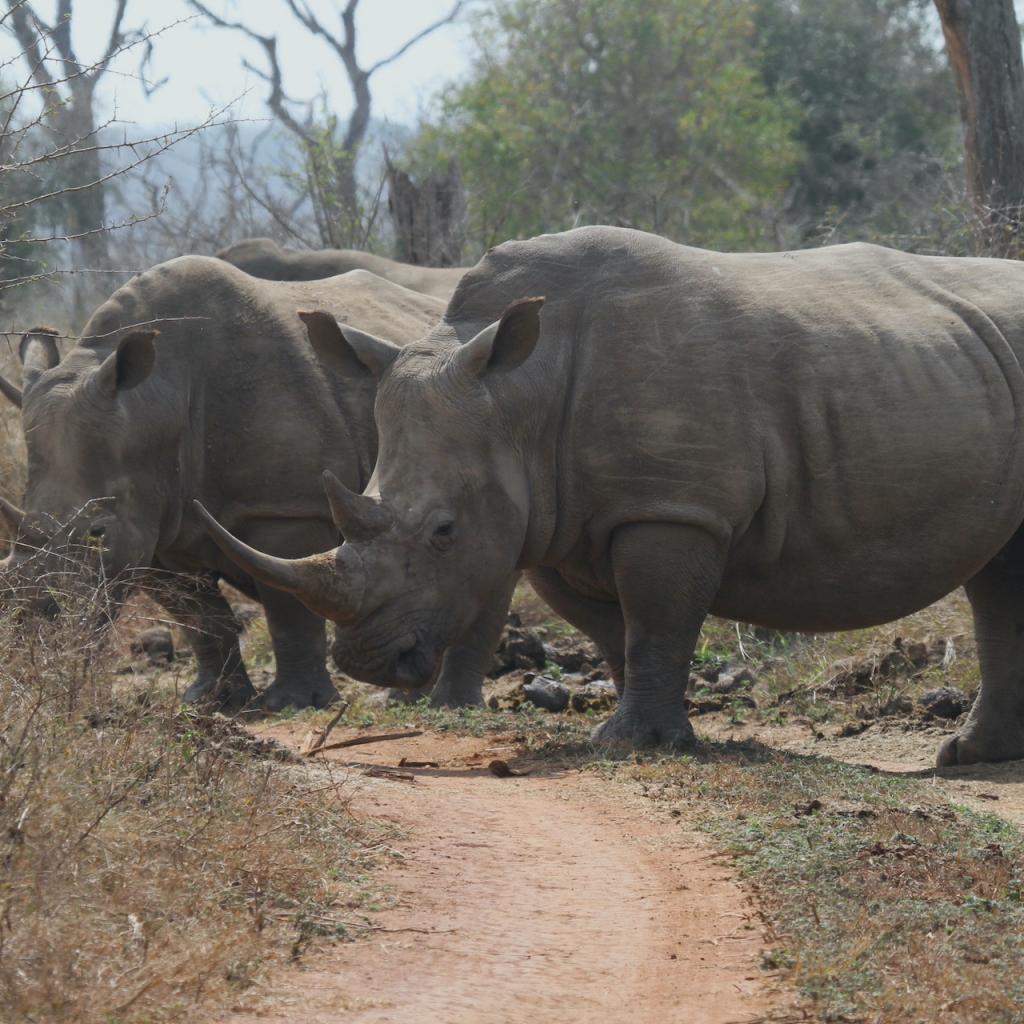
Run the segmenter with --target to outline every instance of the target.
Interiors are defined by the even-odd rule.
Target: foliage
[[[785,97],[769,97],[759,78],[752,5],[742,0],[499,0],[474,22],[475,61],[469,79],[444,93],[438,124],[424,130],[417,146],[421,162],[454,155],[461,165],[469,195],[470,234],[481,245],[589,223],[611,223],[647,229],[697,244],[756,248],[767,243],[772,216],[801,154],[794,137],[799,113]]]
[[[796,134],[805,154],[793,178],[786,214],[798,243],[823,237],[823,229],[847,238],[914,232],[922,217],[930,217],[947,182],[944,172],[955,167],[960,158],[959,125],[954,83],[936,35],[929,0],[761,0],[755,19],[763,77],[771,95],[787,97],[799,104],[800,118]]]

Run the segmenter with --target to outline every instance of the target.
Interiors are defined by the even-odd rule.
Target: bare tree
[[[99,128],[95,100],[97,86],[114,58],[142,41],[148,33],[141,27],[126,29],[123,24],[129,0],[117,0],[104,51],[94,62],[80,60],[73,46],[73,0],[58,0],[55,21],[51,24],[41,18],[34,5],[26,0],[6,0],[9,15],[5,24],[18,42],[22,57],[42,104],[42,121],[68,155],[62,167],[71,185],[101,182],[102,172],[99,148],[94,144]],[[68,195],[66,203],[67,233],[76,240],[81,260],[87,266],[101,266],[107,262],[107,235],[101,229],[105,222],[105,190],[100,183]]]
[[[945,36],[948,55],[956,78],[963,121],[967,186],[973,203],[986,225],[986,248],[991,248],[997,233],[1013,235],[1013,249],[1020,250],[1021,209],[1024,204],[1024,63],[1019,30],[1012,0],[935,0]],[[999,242],[1000,250],[1006,249],[1005,242]]]
[[[407,171],[393,164],[385,148],[385,156],[388,187],[388,208],[395,231],[395,257],[402,261],[418,265],[448,267],[461,265],[466,223],[465,195],[458,166],[453,159],[443,168],[438,168],[425,174],[420,181],[415,182]]]
[[[378,71],[400,59],[415,45],[457,18],[467,0],[456,0],[449,12],[406,40],[389,55],[365,67],[357,55],[356,17],[360,0],[348,0],[339,11],[340,31],[331,31],[315,13],[307,0],[280,0],[284,7],[314,36],[324,41],[339,60],[351,89],[354,108],[339,139],[337,116],[328,114],[325,124],[318,127],[313,120],[311,102],[292,99],[285,89],[276,35],[263,35],[242,22],[230,20],[213,12],[203,0],[189,0],[190,6],[217,27],[241,32],[262,47],[265,64],[261,69],[243,61],[243,65],[270,86],[267,103],[271,111],[300,142],[304,155],[308,189],[312,200],[321,244],[331,246],[358,244],[365,232],[365,214],[355,165],[370,124],[372,106],[371,79]]]
[[[141,212],[125,204],[111,217],[111,188],[174,146],[222,120],[224,109],[212,111],[200,125],[156,131],[132,131],[98,115],[95,97],[96,82],[117,55],[133,49],[141,53],[143,68],[158,36],[181,22],[150,32],[143,29],[121,31],[126,0],[119,0],[109,43],[97,64],[80,64],[70,48],[71,0],[60,0],[57,25],[37,24],[30,4],[6,0],[6,10],[0,11],[0,28],[18,39],[20,52],[0,66],[6,78],[20,61],[28,64],[24,76],[0,89],[0,297],[7,306],[17,289],[71,275],[71,307],[76,318],[82,317],[95,295],[90,283],[117,273],[108,260],[108,236],[115,229],[131,227],[162,215],[164,199]]]

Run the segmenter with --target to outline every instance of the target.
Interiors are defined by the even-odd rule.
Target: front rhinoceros
[[[685,746],[693,740],[682,697],[695,639],[708,612],[786,630],[826,631],[866,627],[914,612],[964,583],[976,617],[983,686],[966,725],[939,753],[940,764],[1024,757],[1024,371],[1024,265],[1010,261],[921,257],[861,244],[775,254],[722,254],[683,247],[643,233],[598,226],[499,246],[464,278],[439,326],[405,349],[343,327],[336,335],[334,363],[354,358],[378,379],[379,458],[365,495],[341,495],[361,534],[335,550],[331,615],[338,623],[337,657],[356,676],[367,659],[428,678],[447,640],[476,615],[487,595],[515,566],[529,568],[536,588],[556,610],[592,637],[623,677],[622,701],[596,734],[601,741]],[[295,595],[309,599],[313,581],[307,573],[292,581]],[[220,542],[246,565],[245,553],[221,533]]]
[[[61,361],[55,339],[46,329],[28,333],[21,344],[24,373],[22,411],[28,455],[28,480],[24,512],[7,504],[19,527],[19,541],[7,562],[6,579],[28,590],[36,605],[56,612],[77,580],[100,581],[116,609],[132,584],[161,580],[153,593],[187,630],[197,657],[198,677],[185,699],[213,696],[235,708],[255,695],[237,646],[239,627],[216,582],[222,578],[263,602],[276,659],[276,679],[263,695],[265,707],[325,705],[337,697],[325,664],[325,623],[292,596],[248,577],[211,543],[190,502],[198,494],[243,537],[278,556],[303,556],[337,543],[338,533],[317,474],[325,465],[351,488],[366,484],[376,456],[373,380],[342,377],[317,362],[296,311],[316,307],[364,327],[407,340],[423,334],[443,313],[443,304],[360,271],[313,283],[274,283],[255,279],[219,260],[189,255],[154,267],[125,284],[93,314],[78,341]],[[480,681],[500,626],[500,614],[492,635],[469,654],[456,646],[437,695],[453,703],[480,701]],[[19,399],[9,383],[4,393]]]

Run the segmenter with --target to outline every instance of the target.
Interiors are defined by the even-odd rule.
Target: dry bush
[[[316,935],[342,935],[361,926],[362,876],[374,857],[367,827],[356,827],[347,812],[344,792],[319,770],[283,763],[226,719],[181,711],[158,683],[139,691],[114,674],[109,642],[96,634],[96,594],[64,597],[65,613],[57,624],[20,623],[15,613],[0,618],[0,640],[7,654],[0,675],[0,1018],[6,1021],[147,1022],[192,1019],[198,1008],[229,1004],[274,960],[297,956]]]

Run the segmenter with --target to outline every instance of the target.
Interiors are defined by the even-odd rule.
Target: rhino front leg
[[[155,591],[154,595],[183,629],[195,654],[198,671],[197,678],[186,691],[183,698],[185,703],[211,702],[226,710],[238,710],[256,694],[243,663],[238,639],[241,628],[230,606],[221,593],[213,577],[176,576]]]
[[[440,672],[431,694],[431,704],[436,707],[463,707],[484,705],[483,679],[493,663],[495,651],[507,618],[508,610],[518,577],[514,576],[498,590],[469,629],[445,652]]]
[[[938,766],[1009,760],[1024,758],[1024,532],[1020,532],[980,573],[966,583],[965,589],[972,608],[981,673],[981,687],[964,727],[940,747],[937,759]]]
[[[326,666],[326,623],[289,595],[258,584],[259,596],[264,606],[276,663],[275,681],[262,693],[261,702],[268,711],[279,711],[286,707],[307,708],[324,708],[340,699]]]
[[[725,558],[724,545],[703,529],[679,525],[644,523],[620,527],[612,537],[612,566],[625,626],[625,676],[622,697],[614,714],[593,732],[596,743],[634,748],[661,746],[685,750],[696,741],[683,703],[690,662],[700,629],[719,586]]]
[[[536,593],[560,616],[587,636],[597,647],[609,667],[615,685],[621,697],[624,688],[625,670],[625,629],[621,607],[616,600],[602,600],[582,594],[570,587],[558,572],[549,568],[535,568],[527,571],[527,578]]]

